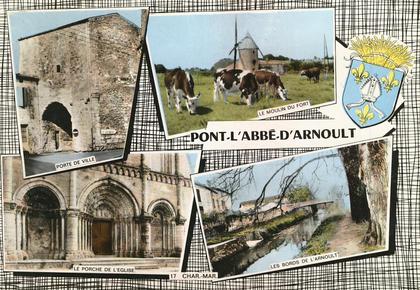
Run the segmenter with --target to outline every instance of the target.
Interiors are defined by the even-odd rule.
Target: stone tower
[[[249,32],[247,32],[246,36],[240,41],[238,45],[239,55],[239,60],[243,69],[246,70],[250,70],[252,71],[258,68],[258,51],[259,49]]]

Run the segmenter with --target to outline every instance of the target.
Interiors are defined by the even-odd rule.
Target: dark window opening
[[[71,116],[67,109],[60,103],[56,102],[52,102],[54,103],[49,104],[45,110],[42,116],[42,120],[51,122],[53,123],[62,129],[70,136],[72,136],[72,127]]]
[[[22,88],[22,97],[21,101],[19,105],[19,107],[24,108],[26,108],[29,104],[29,98],[28,89],[26,88]]]
[[[197,194],[198,202],[201,202],[201,198],[200,191],[199,189],[196,190]]]
[[[204,209],[203,206],[199,206],[199,209],[201,213],[204,213]]]
[[[57,73],[61,72],[61,65],[56,65],[56,72],[59,72]]]

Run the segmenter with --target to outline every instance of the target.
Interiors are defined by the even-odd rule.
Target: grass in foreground
[[[195,85],[195,94],[201,93],[198,110],[196,115],[189,115],[183,101],[183,112],[177,113],[175,109],[169,111],[166,90],[164,83],[164,74],[158,74],[159,87],[161,95],[169,135],[173,135],[199,129],[205,128],[208,121],[214,121],[249,120],[257,117],[257,110],[272,108],[307,100],[313,105],[329,102],[334,100],[334,82],[333,75],[330,74],[328,79],[324,80],[323,76],[320,77],[320,82],[315,84],[300,76],[296,73],[287,73],[280,78],[288,92],[288,96],[289,100],[285,101],[280,99],[268,98],[263,97],[252,106],[248,107],[244,104],[240,104],[240,95],[228,96],[228,100],[229,104],[225,104],[222,100],[214,104],[213,97],[214,88],[213,83],[213,76],[200,73],[192,73]]]
[[[253,225],[233,232],[229,232],[221,235],[210,238],[207,240],[207,244],[210,245],[219,243],[235,238],[241,237],[245,237],[253,233],[257,230],[264,230],[271,236],[297,223],[311,215],[308,211],[302,210],[298,210],[298,211],[285,215],[278,217],[264,223],[261,223],[257,225]]]
[[[342,215],[336,215],[328,218],[323,221],[320,226],[316,229],[308,243],[305,249],[302,253],[302,256],[308,256],[321,254],[327,252],[328,248],[327,243],[332,237],[336,231],[337,225],[340,220],[345,217]]]

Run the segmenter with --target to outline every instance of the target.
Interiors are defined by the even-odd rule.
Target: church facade
[[[193,198],[190,176],[191,172],[187,153],[150,153],[148,154],[130,154],[126,161],[98,166],[31,179],[22,179],[21,160],[18,156],[5,156],[2,160],[3,172],[4,240],[6,266],[15,267],[19,261],[44,260],[58,260],[69,261],[104,256],[148,258],[155,257],[180,257],[187,231],[186,219],[189,217]]]

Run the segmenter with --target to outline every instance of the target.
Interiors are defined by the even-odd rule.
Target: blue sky
[[[236,15],[238,24],[238,42],[249,32],[264,54],[283,55],[291,58],[302,59],[317,57],[323,57],[324,39],[324,33],[327,40],[328,53],[331,57],[334,41],[334,13],[332,9],[316,9],[314,10],[295,10],[262,12],[189,14],[155,15],[150,16],[147,35],[149,46],[154,64],[163,64],[168,68],[173,68],[179,66],[186,68],[194,67],[209,68],[219,59],[227,57],[234,44],[234,24]],[[233,54],[229,57],[233,58]]]
[[[11,32],[12,40],[11,38],[14,60],[14,68],[16,74],[18,72],[19,60],[19,43],[17,39],[28,36],[49,30],[77,21],[93,16],[103,15],[116,12],[140,27],[141,9],[137,8],[131,9],[98,9],[78,10],[74,9],[70,10],[33,11],[29,12],[30,11],[9,12],[9,25]]]
[[[349,201],[347,179],[341,159],[337,157],[323,159],[318,162],[313,162],[304,167],[297,179],[300,185],[304,185],[309,184],[311,189],[316,189],[315,198],[320,199],[331,199],[329,193],[338,189],[343,193],[341,203],[349,210]],[[287,159],[275,160],[256,165],[254,167],[255,183],[248,186],[237,193],[232,201],[232,210],[238,210],[240,203],[244,201],[256,199],[259,195],[265,183],[275,170],[281,166]],[[337,153],[337,149],[332,149],[305,155],[297,158],[288,166],[285,175],[287,175],[294,171],[307,161],[319,156],[323,156]],[[270,196],[278,194],[279,182],[281,182],[281,172],[266,189],[266,196]],[[207,184],[207,181],[217,176],[217,173],[211,173],[199,176],[195,176],[194,181],[203,184]],[[312,173],[316,171],[316,176]]]

